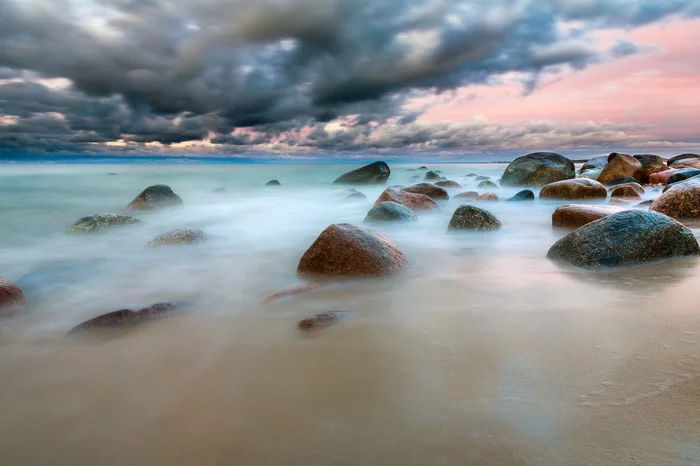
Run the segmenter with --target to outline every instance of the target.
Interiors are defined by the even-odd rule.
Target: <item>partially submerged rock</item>
[[[156,236],[151,242],[147,243],[149,247],[158,247],[200,243],[206,239],[206,235],[202,230],[191,228],[179,228]]]
[[[489,180],[486,180],[481,182],[477,185],[478,190],[479,189],[498,189],[499,186],[495,183]]]
[[[700,169],[689,168],[679,170],[671,175],[668,179],[668,184],[672,184],[680,182],[700,175]]]
[[[445,180],[443,181],[439,181],[435,183],[434,184],[443,188],[462,188],[462,185],[454,181],[449,180]]]
[[[573,204],[559,206],[555,209],[552,215],[552,226],[558,228],[577,228],[610,215],[624,211],[624,209],[620,207],[608,205],[595,205]]]
[[[422,194],[413,193],[402,190],[398,191],[391,188],[387,189],[379,196],[374,205],[388,201],[399,203],[409,208],[415,212],[434,210],[439,210],[439,207],[435,201],[426,195]]]
[[[5,309],[18,307],[26,304],[26,299],[22,290],[15,284],[1,277],[0,278],[0,308]]]
[[[626,176],[627,177],[618,178],[610,181],[605,184],[605,188],[609,188],[620,185],[632,183],[637,183],[636,179],[632,177]]]
[[[575,178],[577,179],[566,180],[555,182],[547,185],[540,191],[539,198],[544,199],[576,200],[585,199],[603,199],[607,198],[607,192],[604,186],[600,182],[585,178]]]
[[[343,277],[382,276],[397,272],[407,265],[407,261],[399,249],[387,238],[378,232],[347,224],[332,224],[323,231],[300,259],[297,269],[298,275],[308,277]]]
[[[279,186],[282,184],[276,179],[274,179],[269,181],[264,185],[267,186]]]
[[[441,176],[437,173],[433,171],[428,171],[425,176],[424,179],[429,181],[432,180],[437,180],[441,179]]]
[[[533,191],[529,190],[526,189],[519,192],[507,200],[508,201],[526,201],[535,200],[535,196]]]
[[[416,215],[410,208],[398,203],[390,201],[385,201],[374,206],[367,214],[364,223],[376,223],[399,222],[417,221]]]
[[[454,196],[454,199],[476,199],[479,195],[479,193],[475,191],[467,191]]]
[[[318,331],[326,329],[341,322],[343,320],[349,315],[349,311],[334,310],[334,311],[323,312],[311,317],[301,320],[298,325],[299,329],[306,332]]]
[[[178,206],[183,205],[183,201],[168,185],[154,185],[148,187],[137,196],[126,208],[127,211],[151,210],[160,208]]]
[[[108,213],[104,213],[100,214],[95,214],[81,218],[75,222],[69,231],[71,233],[89,233],[103,230],[114,227],[137,224],[143,222],[140,219],[130,216]]]
[[[700,178],[691,178],[691,179],[678,183],[666,191],[651,205],[650,210],[662,213],[678,220],[685,220],[698,219],[700,216]]]
[[[78,325],[69,331],[66,336],[71,336],[89,331],[130,327],[164,317],[190,306],[191,302],[180,302],[176,303],[158,303],[135,311],[130,309],[123,309],[107,313],[88,320]]]
[[[604,156],[600,156],[594,157],[585,162],[580,169],[578,173],[582,173],[591,170],[602,170],[608,162],[608,156],[606,155]]]
[[[486,192],[488,193],[483,193],[478,195],[476,199],[476,200],[491,201],[496,201],[500,198],[494,193],[490,193]]]
[[[543,186],[558,181],[575,178],[575,167],[572,161],[559,154],[548,152],[536,152],[519,157],[512,161],[507,167],[501,181],[501,186]]]
[[[378,161],[370,164],[344,174],[337,178],[333,183],[336,184],[382,184],[386,182],[389,177],[391,172],[389,167],[384,161]]]
[[[640,185],[636,183],[627,183],[619,185],[610,188],[610,193],[611,197],[616,198],[642,199],[640,198],[645,192],[644,188]]]
[[[617,213],[587,224],[570,233],[555,243],[546,254],[549,259],[588,269],[595,269],[645,263],[673,257],[694,256],[700,254],[700,248],[692,232],[680,223],[665,215],[656,212],[639,210],[630,210]]]
[[[487,211],[471,205],[462,205],[456,209],[448,225],[448,231],[490,231],[500,229],[502,224],[494,215]]]
[[[420,183],[415,185],[402,189],[402,191],[410,193],[419,194],[423,194],[429,197],[434,200],[449,200],[449,195],[447,191],[443,188],[429,183]]]

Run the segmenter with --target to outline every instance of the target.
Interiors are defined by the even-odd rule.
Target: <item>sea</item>
[[[550,226],[556,201],[505,202],[518,188],[478,189],[473,174],[500,179],[505,163],[393,163],[386,186],[357,186],[367,199],[347,201],[345,188],[331,182],[360,163],[106,163],[17,163],[0,165],[0,275],[22,287],[31,306],[0,321],[0,464],[5,465],[304,465],[700,465],[700,316],[696,288],[700,282],[700,262],[693,257],[601,272],[570,270],[546,259],[547,249],[566,233]],[[299,258],[325,228],[334,222],[364,226],[365,216],[384,187],[418,183],[425,174],[422,164],[464,187],[448,190],[452,196],[464,191],[495,192],[501,200],[477,203],[502,220],[500,231],[454,235],[445,230],[456,207],[472,201],[445,200],[437,212],[420,214],[415,223],[368,227],[383,233],[403,251],[409,266],[395,277],[348,281],[265,304],[267,294],[302,284],[296,273]],[[139,214],[143,223],[86,235],[66,234],[76,219],[96,213],[120,213],[145,187],[166,183],[184,200],[184,206]],[[184,300],[194,303],[190,309],[160,320],[86,339],[65,338],[66,333],[81,322],[106,312]],[[157,235],[182,226],[204,230],[208,240],[196,245],[155,249],[145,246]],[[323,331],[305,334],[298,329],[299,320],[330,310],[349,311],[345,320]],[[644,198],[658,197],[660,188],[648,188]],[[274,178],[281,186],[264,186]]]

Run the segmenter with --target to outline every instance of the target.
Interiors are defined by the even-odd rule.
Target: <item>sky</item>
[[[630,150],[657,153],[700,151],[700,0],[255,0],[0,0],[0,155],[24,153],[93,154],[200,154],[225,155],[273,154],[291,158],[305,154],[479,154],[544,150],[601,153]]]

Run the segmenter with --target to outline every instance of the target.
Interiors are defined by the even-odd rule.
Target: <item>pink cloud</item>
[[[700,50],[700,20],[683,20],[677,19],[628,31],[616,30],[599,31],[596,35],[597,45],[606,49],[618,39],[624,39],[638,44],[654,46],[653,50],[598,64],[581,71],[567,71],[546,78],[531,95],[523,96],[523,86],[514,78],[499,86],[472,86],[460,89],[450,99],[440,98],[415,101],[414,105],[428,105],[429,110],[421,119],[436,121],[452,120],[461,122],[481,113],[493,124],[516,125],[535,120],[550,120],[558,124],[570,124],[589,121],[600,123],[606,121],[629,124],[650,137],[672,140],[698,140],[697,123],[700,119]]]

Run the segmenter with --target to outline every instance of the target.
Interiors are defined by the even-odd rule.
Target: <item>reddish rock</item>
[[[654,173],[649,176],[649,184],[661,184],[666,185],[669,181],[669,177],[681,170],[673,168],[675,169],[670,169]]]
[[[611,197],[617,198],[641,199],[641,197],[645,192],[643,187],[635,183],[628,183],[612,187],[610,190]]]
[[[21,289],[13,283],[1,277],[0,278],[0,308],[6,308],[24,305],[26,304],[26,299]]]
[[[78,325],[69,331],[67,336],[70,336],[87,331],[111,328],[120,328],[133,326],[164,317],[172,312],[177,311],[189,306],[192,303],[186,302],[180,302],[178,303],[157,303],[145,308],[140,309],[135,311],[130,309],[123,309],[107,313],[88,320]]]
[[[498,200],[498,196],[494,193],[484,193],[478,195],[477,200],[492,201],[496,201]]]
[[[449,200],[449,195],[447,191],[443,188],[429,183],[420,183],[415,185],[414,185],[407,188],[403,188],[402,191],[407,192],[426,195],[434,200]]]
[[[389,188],[388,188],[378,197],[374,204],[375,206],[383,202],[395,202],[405,206],[416,212],[423,211],[436,210],[440,208],[435,201],[426,195],[408,192],[403,190],[399,191]]]
[[[608,205],[596,205],[575,204],[560,206],[556,208],[552,215],[552,223],[553,227],[568,228],[577,228],[594,221],[615,213],[622,212],[624,209],[620,207]]]
[[[603,199],[607,198],[607,192],[604,186],[597,181],[585,178],[577,178],[573,179],[560,181],[548,184],[542,189],[539,195],[539,199],[561,199],[565,200],[588,199]]]
[[[597,180],[604,185],[613,180],[625,177],[631,177],[640,182],[645,176],[645,171],[640,161],[631,155],[616,153],[611,153],[608,158],[608,162],[599,176]]]
[[[467,191],[454,196],[455,199],[476,199],[479,195],[479,193],[474,191]]]
[[[399,271],[408,264],[400,250],[387,238],[380,233],[348,224],[332,224],[323,231],[300,259],[297,269],[298,275],[311,277],[372,276],[379,276],[386,275]]]
[[[147,188],[136,197],[126,208],[127,211],[140,210],[149,210],[166,207],[177,206],[184,204],[182,200],[168,185],[155,185]]]

